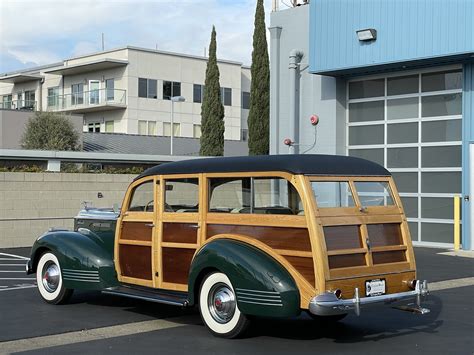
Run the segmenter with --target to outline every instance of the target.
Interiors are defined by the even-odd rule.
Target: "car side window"
[[[185,213],[198,212],[199,208],[199,178],[185,178],[183,179],[173,179],[165,180],[165,212]]]
[[[133,189],[128,211],[150,212],[154,212],[154,185],[152,179],[151,181],[147,181],[137,186]]]
[[[209,185],[210,189],[209,212],[228,213],[255,214],[271,214],[300,215],[304,214],[301,200],[296,190],[292,184],[283,178],[257,178],[245,177],[243,178],[211,178]]]

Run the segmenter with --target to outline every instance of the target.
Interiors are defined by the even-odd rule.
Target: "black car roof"
[[[193,159],[174,162],[166,163],[150,168],[145,171],[134,180],[147,176],[169,174],[213,173],[252,172],[279,171],[295,174],[316,175],[353,176],[391,176],[390,172],[378,164],[364,159],[353,157],[333,155],[263,155],[259,156],[221,157],[211,158]]]

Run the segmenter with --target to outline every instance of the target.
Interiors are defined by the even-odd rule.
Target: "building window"
[[[196,103],[202,103],[203,99],[204,91],[204,85],[196,84],[194,84],[193,87],[193,102]]]
[[[59,87],[50,87],[52,88],[48,88],[48,92],[47,103],[48,107],[58,107],[59,105]]]
[[[156,135],[156,121],[151,121],[139,120],[138,123],[138,134],[143,135]]]
[[[242,94],[242,108],[245,109],[250,109],[250,93],[248,92],[243,91]]]
[[[352,81],[348,85],[348,110],[347,114],[348,136],[348,155],[359,157],[374,161],[384,166],[391,171],[401,196],[408,219],[412,240],[422,242],[451,243],[450,234],[445,231],[453,229],[452,207],[448,205],[453,197],[461,192],[462,152],[462,70],[439,71],[399,76],[391,75],[384,78]]]
[[[99,133],[100,131],[100,123],[98,122],[88,123],[88,132]]]
[[[241,132],[241,140],[243,141],[247,141],[248,139],[248,129],[242,129]]]
[[[2,104],[1,108],[6,109],[11,109],[12,107],[12,95],[4,95],[2,98]]]
[[[163,135],[166,136],[170,136],[171,134],[171,124],[168,122],[164,122],[163,125]],[[173,132],[173,136],[180,136],[180,123],[174,123],[173,125],[174,127]]]
[[[193,126],[193,137],[196,138],[200,138],[202,134],[201,129],[201,125],[195,124]]]
[[[109,133],[113,133],[114,131],[114,121],[105,121],[105,132]]]
[[[157,80],[154,79],[138,78],[138,96],[142,98],[148,98],[157,99]]]
[[[35,96],[35,91],[33,90],[29,90],[31,91],[25,91],[24,94],[24,102],[23,107],[27,109],[34,109],[36,105]]]
[[[84,103],[84,87],[82,83],[77,83],[79,84],[73,84],[71,87],[71,105],[80,105]]]
[[[114,86],[114,79],[112,78],[110,79],[106,79],[105,83],[106,91],[106,101],[114,101],[114,95],[115,91]]]
[[[221,102],[222,102],[224,106],[232,106],[232,89],[230,88],[221,87]]]
[[[163,81],[163,99],[166,100],[171,100],[171,98],[177,96],[181,96],[181,83],[179,82]]]

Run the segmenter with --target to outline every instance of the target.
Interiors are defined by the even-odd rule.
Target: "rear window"
[[[390,206],[395,204],[390,187],[388,182],[374,182],[356,181],[354,183],[362,206],[366,207],[369,206]]]
[[[351,207],[355,205],[351,189],[349,183],[346,181],[312,181],[311,185],[313,192],[316,198],[317,204],[319,208]]]

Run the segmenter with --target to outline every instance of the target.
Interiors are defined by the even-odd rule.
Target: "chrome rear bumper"
[[[354,293],[354,298],[350,299],[338,299],[334,293],[328,292],[318,295],[311,299],[309,306],[309,311],[313,314],[321,316],[327,316],[347,313],[353,310],[358,315],[360,315],[360,309],[365,306],[374,305],[392,304],[398,302],[410,300],[414,301],[413,307],[405,307],[402,309],[422,314],[429,313],[429,309],[421,307],[421,299],[429,294],[427,281],[423,281],[417,280],[415,290],[411,291],[370,297],[360,297],[358,288],[355,288]]]

